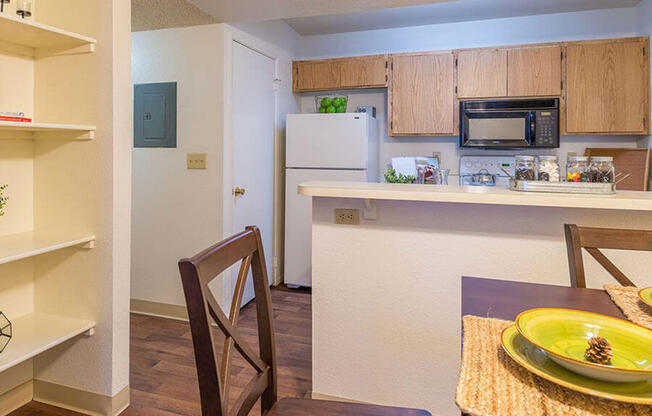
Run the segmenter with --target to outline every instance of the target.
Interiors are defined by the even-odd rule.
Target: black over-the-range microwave
[[[460,146],[464,148],[483,148],[487,149],[498,148],[558,148],[560,127],[559,114],[559,98],[554,98],[535,99],[476,100],[460,102]]]

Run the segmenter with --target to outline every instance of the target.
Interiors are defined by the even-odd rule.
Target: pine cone
[[[585,352],[585,359],[591,362],[602,364],[609,364],[613,355],[612,349],[610,344],[605,338],[599,337],[593,337],[588,340],[589,348]]]

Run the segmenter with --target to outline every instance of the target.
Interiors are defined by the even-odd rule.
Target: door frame
[[[272,253],[266,253],[266,260],[272,267],[272,285],[278,285],[281,281],[278,236],[280,235],[279,218],[282,214],[276,205],[281,198],[282,185],[280,181],[280,163],[281,159],[279,141],[280,143],[279,96],[279,59],[272,46],[257,38],[229,25],[225,25],[223,45],[224,56],[223,89],[224,114],[223,127],[223,160],[222,225],[224,238],[243,230],[233,230],[233,223],[233,140],[233,43],[236,42],[261,54],[266,56],[274,61],[274,75],[271,81],[276,83],[274,90],[274,165],[273,218]],[[237,268],[233,267],[223,273],[222,286],[222,306],[228,311],[231,305],[233,289],[237,278]]]

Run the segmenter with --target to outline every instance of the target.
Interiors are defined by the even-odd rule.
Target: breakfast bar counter
[[[503,205],[595,209],[652,211],[652,192],[618,191],[612,195],[568,194],[524,192],[513,191],[503,187],[439,185],[397,184],[359,182],[312,181],[300,184],[298,190],[300,194],[316,197],[329,197],[413,201]]]
[[[458,379],[461,351],[461,276],[477,276],[521,282],[568,286],[570,281],[564,229],[566,223],[590,227],[652,229],[652,193],[622,192],[606,196],[519,193],[502,188],[480,188],[427,185],[398,185],[346,182],[309,182],[299,185],[297,192],[312,197],[313,396],[427,409],[434,415],[460,414],[455,402],[455,387]],[[639,286],[651,285],[652,252],[624,252],[605,250],[606,255]],[[584,256],[588,287],[597,288],[616,282],[589,256]],[[359,225],[335,224],[335,209],[353,209],[359,212]],[[490,298],[482,305],[492,317]]]

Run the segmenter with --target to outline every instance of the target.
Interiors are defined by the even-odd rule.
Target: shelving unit
[[[59,388],[39,391],[38,400],[79,408],[78,392],[84,392],[82,413],[95,414],[99,408],[124,408],[129,394],[120,395],[111,405],[106,404],[107,396],[113,395],[112,363],[105,360],[115,350],[118,323],[105,291],[113,281],[116,256],[108,264],[104,259],[111,258],[115,217],[108,204],[116,205],[114,194],[116,166],[127,167],[115,153],[116,124],[122,127],[121,138],[130,131],[114,119],[106,121],[107,114],[116,116],[118,110],[122,111],[121,119],[128,120],[127,99],[116,106],[115,82],[119,77],[126,92],[129,78],[116,68],[128,64],[128,4],[114,0],[81,2],[77,0],[39,1],[30,19],[16,18],[16,1],[9,2],[0,16],[0,58],[3,74],[0,85],[0,111],[26,114],[36,122],[0,121],[0,185],[9,185],[4,193],[9,199],[0,222],[0,308],[12,323],[13,337],[0,355],[0,414],[13,411],[15,407],[32,399],[39,383],[38,372],[47,366],[49,382],[54,381]],[[123,43],[116,48],[95,48],[115,41],[118,30]],[[103,119],[105,126],[96,137],[96,125]],[[95,247],[96,234],[106,243]],[[122,336],[120,349],[124,348],[129,338]],[[103,330],[102,336],[92,336],[97,327]],[[31,380],[32,388],[17,389]],[[118,9],[123,10],[119,17],[114,16]]]
[[[4,236],[0,237],[0,265],[54,251],[70,247],[79,246],[84,246],[89,249],[94,247],[95,236],[78,236],[74,238],[63,236],[40,234],[36,232],[27,232]]]
[[[78,48],[82,48],[77,52],[94,52],[96,43],[95,39],[72,32],[43,24],[30,20],[21,19],[5,14],[0,14],[0,42],[30,48],[33,56],[40,56],[59,53],[63,50]]]
[[[35,312],[16,319],[12,322],[13,330],[13,337],[0,357],[0,373],[40,354],[81,334],[92,335],[95,323],[91,321]]]
[[[0,139],[39,139],[56,138],[79,139],[84,139],[89,140],[94,138],[96,127],[87,125],[62,124],[52,123],[35,123],[0,121]]]

